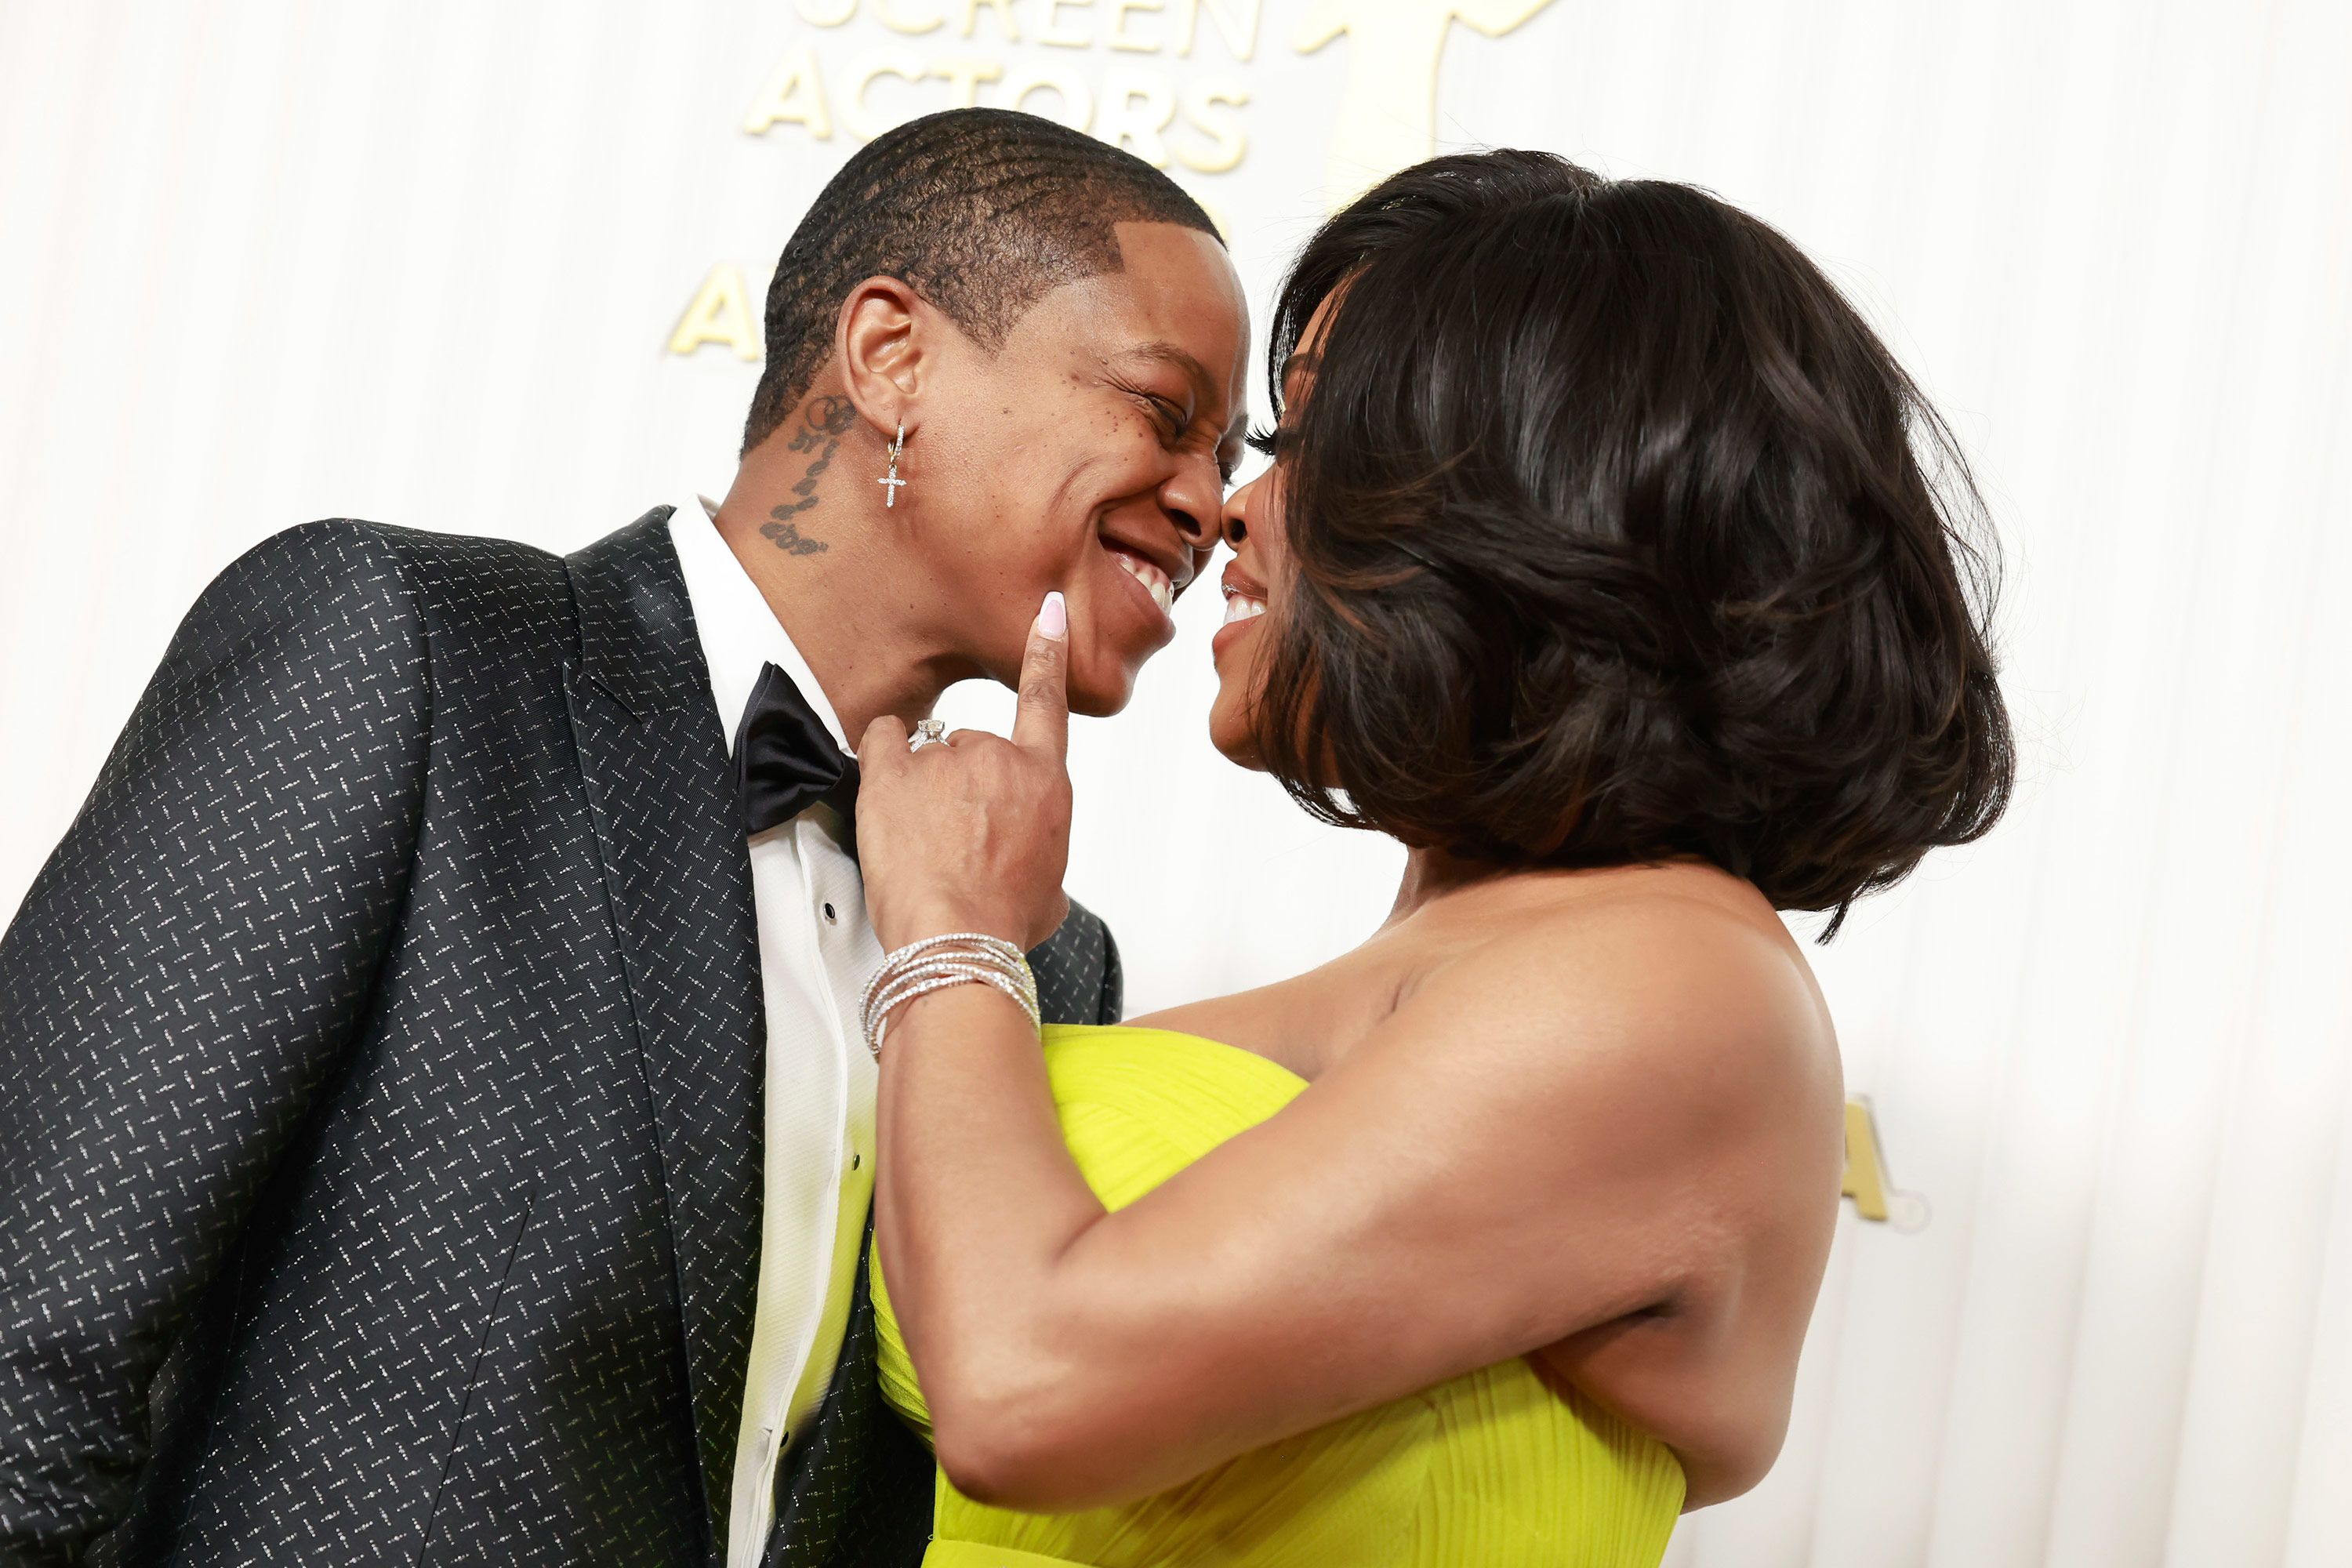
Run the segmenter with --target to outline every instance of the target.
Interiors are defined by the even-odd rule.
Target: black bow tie
[[[737,795],[747,834],[755,835],[791,819],[820,801],[830,803],[847,820],[852,815],[859,774],[855,760],[844,754],[791,678],[773,662],[765,664],[733,741],[732,767]]]

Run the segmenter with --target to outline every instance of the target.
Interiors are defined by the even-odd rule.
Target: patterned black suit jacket
[[[762,1015],[748,858],[666,507],[567,560],[519,545],[332,521],[280,534],[227,570],[190,614],[79,816],[0,946],[0,1563],[699,1564],[714,1561],[724,1525],[754,1301],[761,1179]],[[930,1467],[875,1395],[871,1310],[861,1283],[848,1345],[815,1434],[781,1467],[777,1566],[911,1563],[929,1530]],[[1118,956],[1102,922],[1081,910],[1034,959],[1049,1012],[1069,1021],[1117,1018]]]

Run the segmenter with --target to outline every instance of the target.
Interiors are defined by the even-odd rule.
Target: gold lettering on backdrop
[[[1057,13],[1064,10],[1090,9],[1095,0],[1035,0],[1037,38],[1042,44],[1072,48],[1087,48],[1092,41],[1091,37],[1081,31],[1066,30],[1057,18]]]
[[[909,51],[893,48],[872,51],[859,58],[851,69],[847,89],[841,100],[839,114],[845,127],[860,141],[871,141],[902,121],[898,118],[884,118],[874,115],[865,101],[866,90],[876,79],[888,74],[919,84],[929,73],[922,59]]]
[[[886,27],[901,34],[919,35],[930,32],[944,25],[944,14],[935,14],[926,17],[908,17],[898,15],[898,5],[906,4],[908,0],[873,0],[874,13]]]
[[[1250,152],[1246,110],[1253,98],[1240,78],[1229,72],[1197,76],[1127,64],[1108,65],[1098,74],[1082,64],[1007,62],[982,40],[979,54],[933,54],[891,46],[865,50],[843,64],[803,37],[788,46],[742,115],[743,132],[764,137],[780,126],[798,126],[817,141],[831,141],[836,125],[855,141],[869,141],[908,119],[940,109],[989,105],[1029,110],[1133,152],[1156,166],[1218,175],[1238,168]],[[1254,58],[1265,0],[869,0],[866,19],[898,36],[948,38],[950,19],[961,38],[975,38],[983,11],[992,18],[990,33],[1013,45],[1033,40],[1061,49],[1191,56],[1205,27],[1236,61]],[[726,346],[748,362],[761,358],[758,316],[738,265],[719,262],[702,281],[669,336],[668,352],[687,356],[711,343]],[[858,19],[861,0],[793,0],[793,15],[812,28],[840,29]],[[1222,234],[1231,227],[1220,206],[1193,192]],[[1352,10],[1328,36],[1370,25]],[[1458,6],[1494,5],[1505,0],[1456,0]]]
[[[1181,115],[1189,126],[1210,137],[1212,147],[1206,152],[1193,152],[1180,142],[1172,147],[1175,159],[1188,168],[1205,174],[1229,172],[1243,161],[1248,145],[1237,114],[1219,110],[1220,104],[1235,110],[1249,103],[1249,94],[1236,79],[1223,75],[1188,79],[1180,95]]]
[[[1456,19],[1491,37],[1509,33],[1548,5],[1549,0],[1313,0],[1292,37],[1292,47],[1302,55],[1318,50],[1344,31],[1349,37],[1349,65],[1327,161],[1326,198],[1334,209],[1388,174],[1430,156],[1435,146],[1435,102],[1438,66],[1448,31]]]
[[[964,0],[963,16],[961,36],[968,38],[972,37],[978,12],[984,7],[995,14],[1008,41],[1017,43],[1023,39],[1013,8],[1013,0]]]
[[[1166,169],[1170,153],[1161,134],[1176,116],[1175,96],[1165,75],[1156,70],[1121,67],[1106,71],[1103,80],[1100,120],[1094,134],[1114,146],[1123,146],[1157,168]]]
[[[1024,67],[1006,79],[1001,106],[1013,109],[1025,109],[1084,132],[1090,128],[1093,119],[1093,97],[1088,89],[1072,74],[1051,67]],[[1026,100],[1040,89],[1055,93],[1060,100],[1056,110],[1030,107]]]
[[[929,75],[949,81],[955,106],[968,108],[976,106],[979,83],[995,81],[1003,76],[1003,67],[989,61],[965,58],[945,58],[933,61]]]
[[[802,124],[818,140],[830,140],[831,125],[817,65],[809,47],[803,45],[790,48],[746,112],[742,129],[751,135],[763,134],[774,124],[785,122]]]
[[[780,124],[800,125],[817,140],[830,140],[836,121],[853,138],[868,141],[914,115],[957,106],[979,106],[989,84],[1003,84],[985,96],[992,104],[1031,110],[1135,152],[1160,168],[1174,163],[1203,174],[1229,172],[1244,161],[1249,144],[1240,112],[1252,100],[1237,77],[1223,73],[1176,80],[1163,71],[1142,66],[1111,66],[1096,83],[1080,71],[1052,64],[1027,64],[1008,72],[1003,61],[978,56],[926,56],[890,47],[856,56],[829,98],[819,60],[805,44],[788,49],[743,114],[742,128],[747,134],[764,135]],[[877,86],[887,76],[916,86],[911,102],[907,88]]]
[[[1163,8],[1165,0],[1111,0],[1111,12],[1105,39],[1112,49],[1157,54],[1164,46],[1165,39],[1133,36],[1126,28],[1129,13],[1160,13]]]
[[[1260,0],[1178,0],[1176,36],[1180,40],[1178,54],[1189,57],[1192,52],[1202,12],[1205,10],[1234,58],[1247,63],[1254,56],[1260,21]],[[1383,0],[1369,0],[1375,6]]]
[[[761,353],[740,270],[731,264],[722,263],[713,266],[671,333],[667,349],[673,354],[690,354],[705,343],[719,343],[730,347],[740,360],[758,361]]]
[[[1853,1200],[1857,1215],[1870,1221],[1886,1221],[1890,1214],[1883,1158],[1870,1103],[1865,1096],[1848,1100],[1844,1109],[1845,1165],[1841,1195]]]

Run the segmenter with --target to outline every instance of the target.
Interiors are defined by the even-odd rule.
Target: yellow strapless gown
[[[1656,1568],[1681,1508],[1685,1479],[1666,1447],[1579,1395],[1557,1395],[1517,1358],[1235,1458],[1172,1490],[1138,1502],[1072,1514],[1030,1514],[985,1506],[962,1496],[940,1475],[926,1568]],[[1134,1026],[1050,1026],[1043,1032],[1045,1058],[1062,1129],[1081,1172],[1108,1209],[1129,1203],[1230,1137],[1274,1115],[1307,1086],[1272,1060],[1199,1037]],[[894,1408],[928,1438],[926,1410],[877,1267],[873,1281],[882,1392]]]

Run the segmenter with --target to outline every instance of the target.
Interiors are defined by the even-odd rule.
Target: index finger
[[[1058,760],[1066,755],[1068,712],[1066,688],[1067,622],[1066,601],[1060,592],[1048,593],[1030,633],[1024,661],[1017,709],[1011,739],[1024,750],[1046,752]]]

